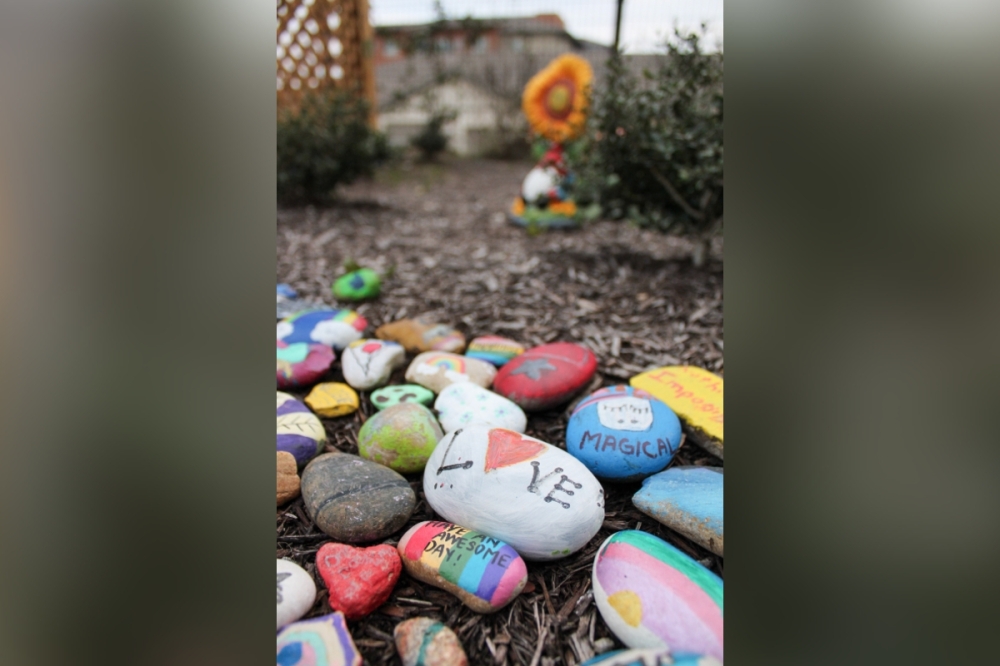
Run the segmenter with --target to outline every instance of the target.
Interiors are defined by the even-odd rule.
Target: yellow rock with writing
[[[336,417],[351,414],[359,408],[359,398],[355,390],[346,384],[337,382],[329,382],[316,385],[306,397],[305,402],[317,415],[328,418]]]
[[[714,455],[723,458],[723,378],[695,366],[668,366],[639,374],[630,380],[631,386],[646,391],[669,406],[689,428],[692,440]]]

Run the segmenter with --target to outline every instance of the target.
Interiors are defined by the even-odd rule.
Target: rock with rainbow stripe
[[[368,323],[365,319],[353,311],[337,309],[315,309],[298,312],[283,319],[277,323],[277,339],[289,344],[300,343],[320,343],[341,350],[360,338]]]
[[[397,625],[393,632],[395,644],[403,666],[468,666],[468,660],[459,640],[453,631],[438,621],[425,617],[417,617],[404,621]]]
[[[668,648],[673,655],[697,655],[723,660],[723,582],[718,576],[670,544],[648,533],[635,530],[625,530],[612,535],[601,545],[594,562],[592,580],[595,603],[607,625],[624,644],[632,648]]]
[[[515,341],[506,338],[495,336],[482,336],[474,339],[469,343],[466,352],[467,357],[474,358],[488,362],[498,367],[502,366],[512,359],[525,351],[524,347]]]
[[[344,615],[339,612],[326,615],[290,624],[278,633],[276,666],[362,666],[363,660],[347,629]]]
[[[481,613],[490,613],[500,610],[520,594],[527,581],[527,569],[524,561],[512,547],[499,539],[445,521],[424,521],[415,525],[403,535],[397,546],[404,567],[411,576],[452,593],[471,609]]]
[[[405,374],[406,381],[418,384],[438,393],[450,384],[460,382],[471,382],[488,389],[497,373],[496,367],[486,362],[452,353],[433,351],[422,353],[415,357]]]

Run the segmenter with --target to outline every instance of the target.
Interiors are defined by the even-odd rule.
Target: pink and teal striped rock
[[[646,532],[629,530],[615,533],[603,543],[595,559],[592,578],[595,602],[604,620],[617,637],[630,648],[668,648],[674,658],[696,656],[723,659],[723,582],[718,576],[670,544]]]
[[[362,658],[348,632],[343,614],[338,612],[308,620],[297,622],[287,626],[277,634],[277,649],[276,666],[362,666]]]
[[[425,521],[415,525],[401,538],[397,547],[407,572],[415,578],[449,591],[474,610],[481,613],[495,612],[508,604],[521,592],[527,581],[527,569],[523,560],[513,548],[502,541],[448,522],[440,521]]]
[[[650,648],[646,649],[636,649],[622,650],[606,653],[584,662],[581,666],[722,666],[722,662],[714,658],[694,655],[675,658],[666,648]]]

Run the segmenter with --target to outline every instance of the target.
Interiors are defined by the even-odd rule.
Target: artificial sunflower
[[[590,86],[593,78],[592,70],[587,60],[572,54],[566,54],[555,59],[528,82],[523,93],[522,108],[533,130],[538,134],[552,141],[561,143],[577,137],[582,132],[586,116]]]

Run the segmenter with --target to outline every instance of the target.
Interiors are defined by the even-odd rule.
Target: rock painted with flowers
[[[423,386],[438,394],[448,385],[459,382],[471,382],[485,388],[491,385],[498,372],[494,366],[486,362],[447,352],[425,352],[416,356],[405,373],[406,380]]]
[[[277,634],[277,651],[276,666],[362,666],[363,660],[348,631],[344,615],[339,612],[289,624]]]
[[[405,363],[405,349],[399,344],[394,342],[374,339],[361,339],[353,342],[342,352],[341,359],[342,369],[346,382],[357,390],[369,390],[385,385],[389,380],[393,371]]]
[[[510,220],[523,226],[555,227],[574,226],[578,217],[577,207],[573,199],[574,176],[568,166],[566,156],[567,146],[582,133],[586,119],[589,91],[593,78],[591,67],[585,59],[572,54],[566,54],[555,59],[529,81],[525,88],[522,99],[522,108],[534,133],[550,142],[541,159],[525,178],[522,184],[520,196],[515,199],[510,211]]]
[[[493,382],[493,390],[514,402],[526,411],[541,411],[563,404],[586,387],[596,372],[597,362],[593,353],[587,348],[572,343],[558,342],[535,347],[516,357],[501,368]]]
[[[277,368],[277,388],[288,389],[312,385],[321,379],[328,371],[335,359],[335,354],[332,348],[323,344],[296,343],[288,344],[278,339],[276,346]]]
[[[723,411],[723,379],[707,370],[693,366],[667,366],[643,373],[631,378],[630,385],[648,392],[671,407],[684,422],[691,440],[712,454],[723,459],[724,416]]]
[[[595,558],[592,574],[594,601],[606,624],[625,645],[632,648],[667,648],[673,654],[701,655],[723,660],[723,582],[718,576],[670,544],[646,532],[635,530],[626,530],[612,535],[601,546]]]
[[[367,320],[350,310],[327,309],[316,309],[298,312],[279,321],[277,325],[277,339],[289,344],[298,343],[320,343],[341,350],[355,340],[359,339],[367,326]]]
[[[584,465],[563,450],[542,441],[511,430],[475,425],[444,435],[424,468],[423,487],[427,501],[438,514],[449,521],[506,542],[524,558],[534,560],[552,560],[567,556],[583,547],[599,531],[604,519],[604,492],[600,483]]]
[[[681,444],[681,427],[679,419],[668,406],[644,391],[622,385],[597,390],[578,403],[573,412],[566,429],[566,450],[582,462],[599,478],[620,481],[638,480],[665,469]]]
[[[527,581],[527,569],[524,561],[512,547],[497,538],[444,521],[425,521],[415,525],[402,536],[397,547],[403,565],[411,576],[452,593],[471,609],[481,613],[492,613],[505,607],[522,591]]]
[[[277,392],[277,451],[285,451],[293,455],[299,467],[304,465],[324,448],[327,442],[326,432],[320,420],[302,403],[289,394]]]

